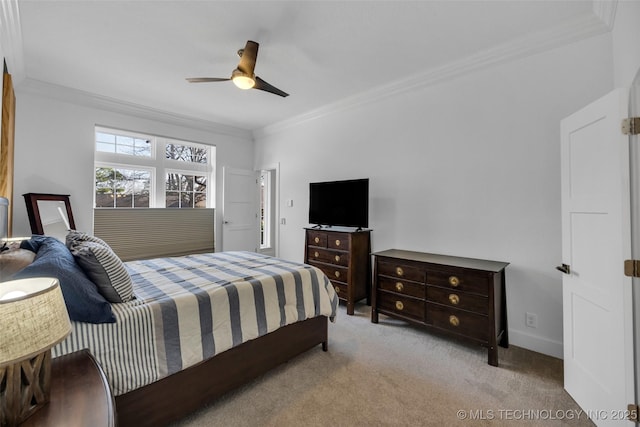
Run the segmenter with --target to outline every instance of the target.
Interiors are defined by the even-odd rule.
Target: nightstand
[[[42,426],[79,427],[114,427],[116,423],[116,416],[114,398],[103,370],[87,349],[54,358],[52,362],[50,402],[22,423],[20,427]]]

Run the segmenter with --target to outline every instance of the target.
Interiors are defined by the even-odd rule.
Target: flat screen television
[[[368,227],[369,190],[369,178],[361,179],[310,183],[309,223],[319,226],[339,226],[363,228]]]

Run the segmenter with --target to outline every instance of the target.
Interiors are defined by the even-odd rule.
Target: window
[[[165,199],[167,208],[174,207],[182,208],[193,207],[206,207],[206,199],[207,177],[202,175],[188,175],[177,173],[167,173],[165,181],[166,187]]]
[[[96,131],[96,151],[108,153],[117,153],[134,156],[151,157],[151,141],[147,139],[115,134],[110,132],[102,132]]]
[[[187,162],[194,163],[207,164],[207,149],[188,145],[180,145],[171,143],[166,145],[165,156],[168,159],[172,159]]]
[[[212,208],[214,204],[213,181],[213,160],[215,156],[215,147],[186,141],[179,141],[161,137],[111,129],[95,127],[95,170],[94,195],[96,208]]]
[[[109,208],[127,207],[131,208],[138,207],[149,207],[150,197],[151,171],[138,169],[103,167],[96,167],[95,194],[95,206],[100,208],[104,207]]]

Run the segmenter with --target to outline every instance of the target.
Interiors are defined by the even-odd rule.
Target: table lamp
[[[71,327],[68,315],[58,280],[54,278],[28,278],[0,283],[0,427],[13,427],[18,425],[49,401],[51,369],[51,348],[62,340],[70,333]]]

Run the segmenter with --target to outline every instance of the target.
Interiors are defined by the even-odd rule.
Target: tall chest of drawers
[[[380,313],[476,342],[488,348],[488,364],[498,366],[498,345],[508,348],[508,337],[505,286],[505,269],[509,263],[392,249],[373,254],[374,260],[372,303],[372,323],[378,323]]]
[[[355,302],[367,297],[367,303],[370,304],[371,291],[370,230],[354,231],[339,231],[307,228],[305,242],[305,263],[318,267],[329,277],[340,299],[346,302],[348,315],[353,315]]]

